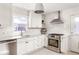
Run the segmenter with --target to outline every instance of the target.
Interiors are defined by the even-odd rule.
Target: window
[[[14,31],[26,31],[27,29],[27,17],[23,16],[25,17],[21,16],[13,16],[13,21]]]
[[[74,30],[76,34],[79,34],[79,17],[75,17],[74,19],[75,21],[75,25]]]

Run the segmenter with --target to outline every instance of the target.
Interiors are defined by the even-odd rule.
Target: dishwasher
[[[15,39],[10,39],[8,40],[2,40],[1,39],[0,44],[7,44],[8,45],[9,55],[16,55],[17,49],[17,45],[16,44],[17,40]]]

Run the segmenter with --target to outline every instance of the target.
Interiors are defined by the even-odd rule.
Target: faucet
[[[23,33],[21,29],[21,34],[20,32],[21,36],[23,36]]]

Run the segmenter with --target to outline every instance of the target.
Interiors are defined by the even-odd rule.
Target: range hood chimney
[[[61,24],[64,23],[61,19],[60,15],[60,11],[58,11],[58,18],[51,21],[51,23],[57,24]]]

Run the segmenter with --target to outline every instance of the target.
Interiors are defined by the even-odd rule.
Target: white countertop
[[[2,37],[1,36],[0,41],[9,40],[17,39],[26,38],[30,38],[39,36],[43,36],[41,35],[26,35],[22,36],[8,36]]]
[[[2,37],[1,36],[0,41],[7,40],[11,40],[19,38],[21,38],[21,36],[14,36],[16,37],[10,36],[5,36],[7,37]]]

